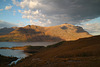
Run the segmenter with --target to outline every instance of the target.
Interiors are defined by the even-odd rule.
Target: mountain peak
[[[59,25],[62,26],[66,26],[71,27],[69,26],[74,26],[74,25],[66,23]]]

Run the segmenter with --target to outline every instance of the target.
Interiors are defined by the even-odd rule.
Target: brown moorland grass
[[[94,37],[80,39],[75,41],[69,41],[67,42],[63,41],[65,42],[60,42],[60,45],[56,44],[54,45],[59,45],[54,47],[52,44],[52,47],[48,47],[38,53],[34,54],[33,55],[26,58],[18,62],[17,65],[13,66],[16,67],[100,67],[100,36],[92,36]]]
[[[7,57],[0,55],[0,67],[9,67],[9,65],[7,64],[9,64],[13,61],[17,60],[17,58],[15,57]]]

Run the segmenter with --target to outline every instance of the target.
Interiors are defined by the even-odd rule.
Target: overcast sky
[[[73,24],[74,25],[78,25],[82,26],[85,30],[94,35],[96,35],[100,34],[100,0],[0,0],[0,28],[5,27],[19,26],[32,25],[49,26],[59,25],[65,23]]]

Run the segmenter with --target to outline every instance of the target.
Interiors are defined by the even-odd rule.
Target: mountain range
[[[24,27],[18,27],[6,28],[0,29],[0,35],[1,33],[0,40],[1,41],[22,41],[20,42],[27,41],[61,41],[66,40],[64,41],[76,40],[80,38],[90,37],[93,35],[91,35],[87,32],[81,27],[79,26],[75,26],[70,24],[64,23],[66,24],[63,24],[55,26],[48,27],[44,27],[33,25],[28,25]]]

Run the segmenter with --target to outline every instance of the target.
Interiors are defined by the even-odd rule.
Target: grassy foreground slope
[[[15,57],[8,57],[0,55],[0,67],[9,67],[9,65],[7,64],[9,64],[13,61],[17,60],[17,58]]]
[[[16,67],[100,67],[100,36],[92,36],[94,37],[80,39],[75,41],[61,42],[57,44],[50,46],[49,46],[45,49],[41,51],[40,52],[26,58],[18,62],[17,65],[13,66]]]

